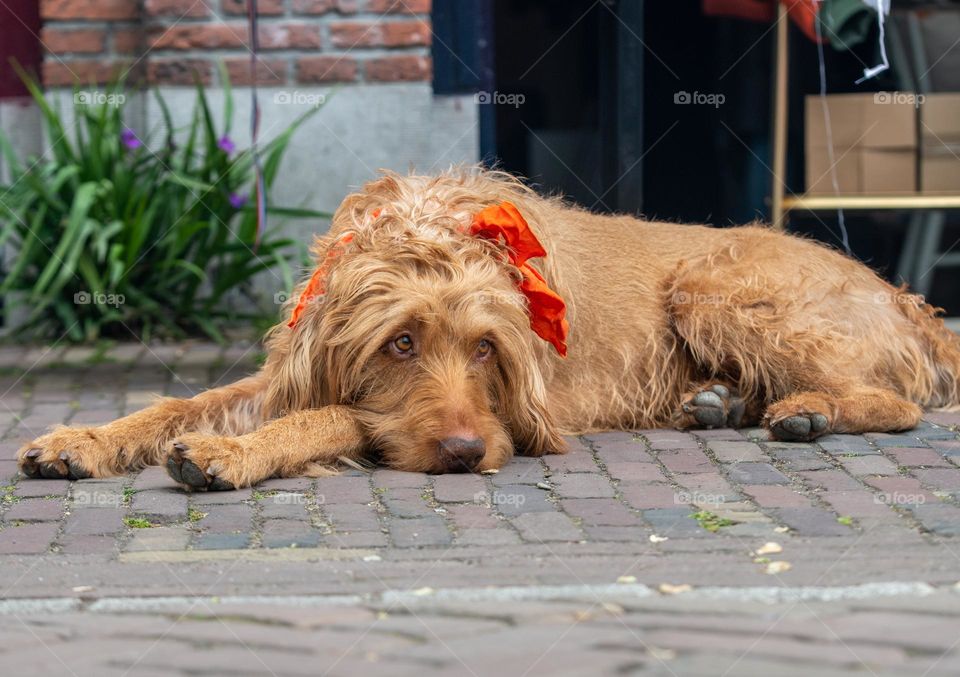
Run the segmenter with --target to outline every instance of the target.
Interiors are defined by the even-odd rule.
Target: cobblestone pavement
[[[275,479],[249,490],[185,494],[157,467],[123,478],[76,481],[19,479],[13,458],[19,445],[53,423],[99,423],[145,406],[156,392],[181,397],[233,380],[256,368],[256,347],[195,344],[61,349],[0,347],[0,659],[16,669],[81,675],[202,674],[496,674],[830,675],[957,675],[960,663],[960,414],[930,413],[920,428],[903,434],[831,435],[811,444],[771,442],[762,430],[680,432],[667,430],[596,434],[570,440],[570,455],[518,459],[496,474],[431,476],[382,470],[317,479]]]

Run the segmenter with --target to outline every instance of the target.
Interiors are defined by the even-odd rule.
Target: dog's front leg
[[[316,474],[325,466],[334,464],[343,457],[353,460],[360,459],[364,450],[364,437],[352,407],[335,405],[318,409],[298,411],[270,422],[254,432],[234,437],[190,433],[179,436],[170,447],[166,462],[167,471],[175,481],[195,489],[225,490],[249,486],[271,477],[292,477]]]

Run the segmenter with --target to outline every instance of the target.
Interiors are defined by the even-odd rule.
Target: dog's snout
[[[482,459],[485,452],[485,445],[482,439],[476,438],[451,437],[440,441],[438,445],[438,453],[441,460],[450,472],[472,472]]]

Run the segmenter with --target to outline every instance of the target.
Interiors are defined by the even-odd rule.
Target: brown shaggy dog
[[[343,459],[374,458],[395,469],[430,472],[477,471],[503,466],[515,452],[531,455],[564,452],[563,435],[605,429],[763,425],[778,439],[809,440],[829,432],[901,431],[919,423],[921,408],[957,405],[960,343],[921,299],[885,282],[865,266],[819,244],[760,227],[717,229],[593,214],[554,198],[540,197],[507,174],[467,168],[432,177],[387,174],[346,198],[334,217],[331,232],[315,242],[326,293],[307,304],[293,329],[284,320],[267,336],[268,358],[260,373],[187,400],[168,399],[110,424],[92,428],[59,427],[20,450],[21,469],[30,477],[101,477],[164,462],[174,480],[193,488],[223,489],[246,486],[272,476],[316,475]],[[564,359],[532,330],[525,296],[503,244],[470,235],[466,230],[477,212],[505,201],[515,204],[548,253],[533,263],[567,304],[569,355]]]

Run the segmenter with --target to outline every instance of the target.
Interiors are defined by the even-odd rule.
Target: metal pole
[[[775,53],[775,66],[773,138],[773,177],[771,199],[771,221],[774,228],[785,229],[786,222],[784,208],[788,118],[788,38],[789,22],[786,5],[778,2]]]

